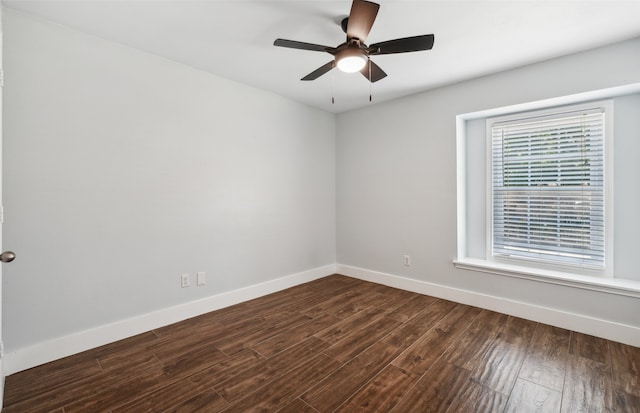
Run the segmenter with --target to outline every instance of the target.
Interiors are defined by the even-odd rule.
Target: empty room
[[[640,1],[266,0],[1,0],[2,184],[0,188],[1,255],[0,402],[4,413],[141,412],[423,413],[640,412],[640,271],[633,260],[640,251]]]

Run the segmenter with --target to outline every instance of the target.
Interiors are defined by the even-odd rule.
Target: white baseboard
[[[582,333],[603,338],[633,346],[640,347],[640,328],[632,326],[550,308],[479,293],[388,274],[345,265],[337,264],[336,272],[343,275],[418,293],[445,299],[502,313]]]
[[[6,353],[3,358],[3,364],[5,375],[9,375],[33,367],[71,355],[94,348],[190,318],[262,296],[336,273],[336,265],[328,265],[286,276],[254,285],[156,311],[76,333],[42,342]]]

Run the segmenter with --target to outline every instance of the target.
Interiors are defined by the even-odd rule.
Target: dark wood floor
[[[327,412],[521,412],[640,412],[640,348],[633,347],[481,309],[335,275],[251,301],[236,305],[9,376],[6,382],[4,413],[25,412],[69,413],[78,412],[280,412],[284,413]]]

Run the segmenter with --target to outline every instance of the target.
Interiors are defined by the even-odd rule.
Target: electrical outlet
[[[188,274],[182,274],[181,277],[181,286],[182,288],[189,287],[190,285],[190,275]]]
[[[204,272],[197,272],[197,279],[196,281],[198,286],[205,285],[206,283],[206,273]]]
[[[411,257],[408,255],[404,255],[403,258],[403,264],[406,266],[411,266]]]

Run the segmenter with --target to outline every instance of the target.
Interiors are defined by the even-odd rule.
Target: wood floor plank
[[[252,317],[226,326],[222,325],[216,325],[206,329],[199,329],[188,334],[181,334],[175,337],[164,338],[161,342],[150,347],[149,351],[157,355],[160,360],[166,362],[191,352],[194,347],[209,346],[218,341],[227,340],[239,339],[256,331],[264,329],[269,327],[265,321],[256,317]]]
[[[609,365],[611,361],[609,348],[608,344],[608,340],[580,333],[572,332],[571,335],[569,350],[569,354],[570,354],[586,358],[601,363]]]
[[[386,311],[387,313],[387,309],[385,307],[385,303],[387,300],[385,293],[380,291],[378,287],[371,288],[376,291],[368,294],[365,294],[363,298],[358,301],[358,305],[363,306],[375,308],[380,308]]]
[[[258,388],[281,376],[290,370],[314,357],[318,353],[327,348],[328,344],[314,337],[310,337],[309,339],[280,353],[273,357],[265,360],[257,365],[253,369],[243,371],[214,386],[214,388],[223,398],[231,403],[236,402],[244,397],[253,388]]]
[[[414,343],[427,332],[450,311],[456,307],[454,303],[446,301],[437,301],[434,305],[430,305],[395,329],[382,339],[382,341],[390,344],[400,349],[404,350]]]
[[[470,371],[475,371],[488,347],[495,339],[502,329],[508,318],[508,316],[487,310],[483,310],[464,333],[459,337],[455,346],[452,346],[447,349],[444,356],[446,361]]]
[[[340,319],[331,314],[324,314],[312,319],[305,323],[291,328],[265,340],[250,347],[264,356],[270,357],[293,345],[302,341],[317,333],[330,327],[338,323]]]
[[[480,360],[477,367],[472,373],[472,380],[492,390],[508,396],[512,390],[516,381],[521,367],[527,355],[527,347],[501,342],[495,342],[490,344]]]
[[[620,343],[610,342],[613,375],[614,385],[623,391],[633,396],[640,397],[640,348],[626,345]]]
[[[117,369],[135,362],[135,360],[142,359],[152,353],[151,348],[167,343],[175,339],[173,336],[166,335],[160,338],[154,331],[149,337],[140,337],[132,342],[130,338],[122,343],[122,347],[118,349],[114,348],[113,351],[99,356],[98,361],[101,367],[106,371]],[[193,332],[188,329],[180,333],[189,335]]]
[[[408,300],[398,307],[387,314],[390,317],[402,322],[406,322],[421,312],[430,305],[441,300],[434,297],[416,294],[416,296]]]
[[[570,334],[568,330],[541,324],[539,324],[536,330],[528,353],[520,369],[519,377],[555,390],[562,391],[565,377]]]
[[[250,332],[239,337],[228,337],[211,343],[216,346],[225,353],[231,355],[239,352],[256,344],[278,335],[279,334],[299,325],[303,324],[312,319],[306,315],[296,314],[292,314],[289,319],[276,325]]]
[[[517,345],[519,347],[528,347],[532,339],[538,324],[538,323],[520,318],[511,316],[509,316],[506,324],[496,338],[497,342]]]
[[[338,274],[334,274],[329,276],[306,283],[292,288],[293,292],[297,289],[303,291],[308,291],[312,292],[316,295],[322,295],[326,297],[336,295],[347,290],[358,290],[359,287],[367,282],[356,278],[346,277]]]
[[[431,366],[482,311],[478,308],[459,304],[424,335],[413,344],[400,356],[393,363],[393,364],[407,371],[420,375],[427,371]]]
[[[93,377],[102,373],[103,371],[96,359],[79,360],[77,364],[73,364],[73,358],[65,358],[69,360],[70,365],[59,363],[57,364],[60,370],[57,373],[55,367],[47,366],[41,366],[48,371],[44,371],[42,376],[33,375],[32,371],[39,371],[39,369],[31,369],[23,374],[12,375],[8,377],[5,386],[4,405],[6,406],[20,403],[30,398],[35,394],[54,391],[58,389],[63,392],[65,387],[75,384],[79,384],[87,377]]]
[[[149,344],[158,338],[153,332],[148,332],[125,339],[78,354],[48,363],[7,377],[5,391],[5,405],[14,404],[30,396],[22,392],[27,389],[31,392],[35,392],[54,389],[54,386],[67,386],[76,381],[82,381],[85,377],[101,373],[101,367],[97,359],[106,355],[110,354],[111,349],[117,353]],[[141,359],[148,358],[149,354],[145,354]]]
[[[398,321],[387,317],[383,317],[368,324],[348,335],[344,337],[339,341],[324,351],[324,353],[343,363],[348,361],[385,336],[400,324]]]
[[[168,410],[199,396],[201,394],[211,390],[211,389],[205,386],[191,385],[185,386],[180,382],[176,382],[168,385],[137,399],[131,401],[111,410],[111,413],[146,412],[160,412]],[[227,406],[225,401],[224,406]]]
[[[335,413],[380,412],[388,412],[393,408],[418,379],[417,375],[405,371],[392,365],[389,365],[384,369],[335,411]]]
[[[227,355],[222,352],[218,349],[212,346],[195,347],[190,353],[184,354],[180,357],[172,358],[168,362],[164,362],[164,375],[169,379],[180,379],[194,374],[212,365],[215,365],[227,359]]]
[[[349,304],[336,309],[329,313],[340,319],[346,319],[364,311],[371,308],[375,308],[374,306],[370,305],[370,303],[359,300],[355,300]]]
[[[381,293],[378,285],[373,283],[363,282],[363,284],[357,289],[360,294],[358,298],[353,300],[345,305],[329,310],[330,313],[341,318],[346,318],[370,307],[382,309],[386,312],[390,311],[391,308],[394,308],[394,302],[400,297],[394,296],[392,288],[385,293]]]
[[[332,345],[343,339],[345,337],[360,329],[365,325],[370,323],[384,316],[384,310],[375,308],[368,308],[361,311],[348,318],[341,321],[313,335],[314,336]]]
[[[149,412],[176,413],[197,413],[201,412],[206,413],[214,413],[223,411],[228,407],[228,403],[218,394],[213,389],[208,389],[185,401],[177,405],[165,410],[149,410]],[[128,410],[132,412],[137,410]]]
[[[187,378],[199,371],[228,357],[215,347],[201,348],[185,357],[177,358],[170,363],[166,363],[160,372],[143,376],[130,383],[122,381],[115,386],[102,389],[88,398],[78,399],[64,406],[65,413],[96,411],[109,411],[138,398],[152,393],[165,386]]]
[[[509,317],[504,327],[487,347],[472,374],[472,380],[490,389],[508,396],[513,389],[521,367],[528,353],[529,348],[537,323],[514,317]]]
[[[463,387],[454,399],[445,413],[501,413],[505,410],[508,397],[500,393],[494,391],[469,380]]]
[[[266,321],[268,325],[274,327],[286,325],[292,326],[296,324],[293,320],[298,319],[304,320],[303,323],[312,319],[311,317],[302,314],[296,311],[292,311],[287,309],[288,310],[280,310],[272,312],[265,312],[264,314],[260,314],[258,317]]]
[[[526,380],[518,379],[510,396],[504,413],[556,413],[560,412],[561,404],[561,393],[559,392]]]
[[[277,413],[319,413],[309,405],[303,401],[299,397],[291,402],[283,408],[277,411]]]
[[[616,413],[638,413],[638,406],[640,406],[640,397],[635,396],[628,393],[624,391],[618,387],[614,389],[614,402],[613,408]]]
[[[317,304],[304,310],[303,313],[311,317],[316,317],[322,314],[331,314],[340,313],[342,309],[349,307],[358,302],[363,295],[360,291],[348,290],[339,294],[329,297]]]
[[[570,355],[563,391],[562,400],[562,413],[583,412],[595,413],[597,412],[604,413],[613,412],[613,389],[611,379],[611,370],[610,365],[579,356]]]
[[[306,308],[313,303],[320,302],[333,295],[325,290],[316,291],[309,289],[302,289],[297,292],[283,291],[277,292],[272,295],[276,296],[280,296],[280,300],[275,304],[266,302],[265,304],[259,299],[253,300],[254,304],[249,304],[247,307],[251,314],[260,314],[266,316],[274,312],[284,312],[286,311],[294,313],[303,314],[300,308]]]
[[[132,382],[136,382],[139,378],[148,377],[156,377],[162,374],[164,365],[153,354],[149,354],[145,360],[138,360],[129,366],[96,375],[84,376],[79,380],[57,386],[53,386],[49,389],[37,392],[30,397],[19,402],[4,405],[3,412],[29,412],[33,413],[46,412],[63,407],[69,403],[91,397],[97,392],[103,389],[109,389]]]
[[[381,293],[377,295],[378,299],[373,305],[385,309],[387,313],[390,313],[401,307],[419,294],[412,292],[406,291],[399,289],[387,287],[378,291]]]
[[[281,305],[273,306],[273,310],[280,311],[286,310],[303,314],[304,310],[336,294],[331,287],[325,289],[317,288],[315,289],[306,284],[293,287],[290,290],[282,291],[275,294],[285,294],[288,296],[288,300],[284,300]],[[258,308],[250,307],[253,313],[266,313],[271,310],[269,307],[265,307],[264,310],[259,310]],[[258,302],[263,297],[260,297],[252,301]]]
[[[351,396],[354,392],[364,385],[394,359],[399,353],[399,349],[383,342],[378,342],[347,363],[301,397],[303,401],[322,413],[332,412]]]
[[[197,385],[214,387],[233,376],[260,366],[266,359],[261,355],[250,349],[248,349],[231,356],[200,371],[189,377],[189,381]]]
[[[410,390],[404,395],[396,406],[390,411],[396,413],[445,413],[453,401],[458,397],[458,393],[462,392],[469,382],[470,372],[466,370],[440,359],[429,368],[426,372]]]
[[[230,406],[224,412],[229,413],[268,412],[276,411],[283,408],[298,396],[303,393],[318,382],[341,366],[340,363],[323,354],[317,356],[307,361],[303,364],[291,370],[286,376],[282,376],[272,381],[267,385],[261,388],[253,388],[254,391]]]

